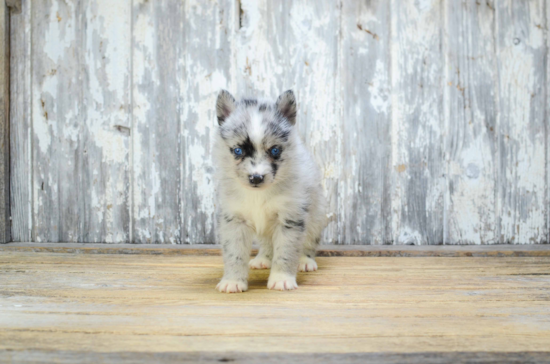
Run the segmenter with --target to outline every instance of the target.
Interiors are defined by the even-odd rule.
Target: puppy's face
[[[236,178],[245,186],[252,189],[264,189],[276,182],[288,159],[291,146],[290,135],[296,120],[296,105],[294,95],[291,90],[282,94],[275,103],[247,99],[237,102],[227,91],[222,90],[218,96],[217,105],[217,114],[221,137],[226,146],[227,154],[231,159]]]

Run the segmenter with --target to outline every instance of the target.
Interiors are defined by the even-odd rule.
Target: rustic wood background
[[[13,241],[59,242],[211,243],[215,241],[215,206],[211,146],[216,127],[214,104],[219,88],[227,88],[236,95],[260,95],[275,97],[282,91],[293,87],[299,100],[298,128],[324,171],[323,185],[330,204],[330,220],[323,243],[356,244],[473,244],[549,242],[550,206],[549,48],[550,2],[545,0],[346,1],[164,0],[55,0],[23,1],[22,13],[11,16],[11,191],[12,235]]]

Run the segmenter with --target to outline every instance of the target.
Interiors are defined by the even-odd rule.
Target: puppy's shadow
[[[254,289],[267,289],[267,283],[270,272],[270,269],[263,269],[261,270],[250,270],[249,277],[249,290]]]

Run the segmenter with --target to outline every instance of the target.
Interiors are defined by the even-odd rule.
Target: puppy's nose
[[[249,182],[254,185],[257,185],[262,183],[264,179],[264,176],[256,174],[254,174],[249,176]]]

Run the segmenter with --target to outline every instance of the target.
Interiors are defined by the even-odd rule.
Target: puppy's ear
[[[294,94],[292,90],[288,90],[279,96],[276,103],[276,107],[279,113],[286,118],[287,118],[293,126],[296,122],[296,102]]]
[[[221,126],[226,119],[235,109],[235,100],[233,96],[229,92],[225,90],[221,90],[218,95],[216,106],[217,117],[219,126],[220,124]]]

